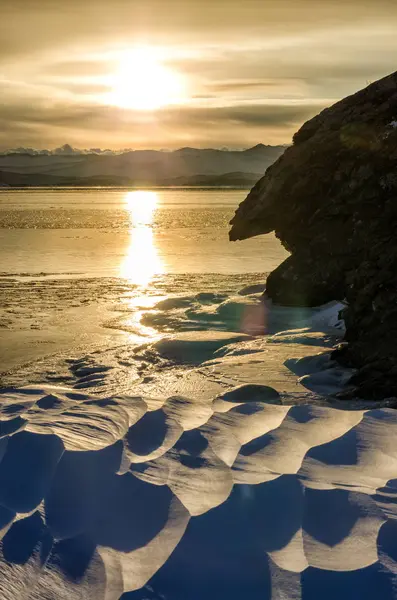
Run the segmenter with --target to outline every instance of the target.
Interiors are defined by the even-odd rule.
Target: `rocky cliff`
[[[294,135],[293,144],[267,171],[238,209],[231,223],[230,240],[238,240],[273,231],[292,255],[267,278],[267,294],[277,303],[291,305],[317,305],[334,299],[347,300],[348,306],[345,316],[347,326],[346,341],[333,355],[342,362],[360,369],[352,382],[356,387],[351,393],[369,397],[397,396],[397,72],[326,109],[306,124]]]

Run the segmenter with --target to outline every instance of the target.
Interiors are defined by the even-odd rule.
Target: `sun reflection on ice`
[[[125,256],[120,266],[120,275],[131,283],[139,286],[143,290],[147,288],[155,275],[160,274],[164,272],[164,266],[159,254],[154,238],[152,229],[154,213],[158,205],[158,194],[153,191],[129,191],[125,197],[125,205],[129,213],[131,227],[130,232],[130,243]]]

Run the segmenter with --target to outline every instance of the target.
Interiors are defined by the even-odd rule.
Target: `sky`
[[[184,146],[244,148],[258,144],[289,144],[293,134],[305,121],[336,101],[397,69],[397,0],[51,0],[1,0],[0,45],[0,150],[17,147],[52,148],[66,143],[79,148],[135,148],[172,149]]]

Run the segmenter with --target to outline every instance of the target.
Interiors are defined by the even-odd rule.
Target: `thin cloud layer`
[[[101,0],[54,2],[47,0],[2,0],[0,28],[0,84],[2,92],[0,115],[0,149],[18,146],[48,147],[61,145],[67,140],[72,146],[117,148],[124,147],[177,147],[186,143],[198,146],[249,146],[258,143],[289,143],[294,132],[305,120],[336,101],[395,69],[397,6],[395,0],[352,0],[340,1],[288,0],[206,1],[115,0],[112,4]],[[155,48],[165,65],[184,78],[187,95],[183,103],[147,113],[108,106],[109,79],[115,71],[120,54],[139,44]]]

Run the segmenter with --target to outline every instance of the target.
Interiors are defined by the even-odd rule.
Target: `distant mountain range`
[[[184,148],[173,151],[139,150],[130,150],[118,152],[96,150],[78,150],[67,145],[52,151],[38,151],[31,149],[18,149],[0,153],[0,186],[22,187],[31,186],[142,186],[148,185],[167,186],[250,186],[258,180],[266,170],[285,150],[285,146],[268,146],[260,144],[245,150],[228,150]]]

